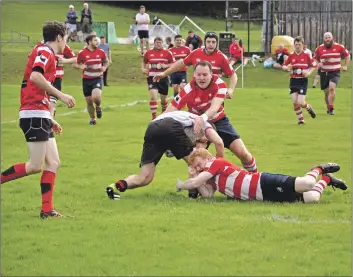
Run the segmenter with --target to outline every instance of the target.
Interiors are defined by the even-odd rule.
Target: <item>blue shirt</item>
[[[76,24],[77,14],[77,12],[75,11],[68,11],[67,14],[67,23],[74,24]]]
[[[109,59],[109,55],[108,57],[110,50],[110,48],[108,43],[104,43],[106,44],[100,44],[99,43],[98,48],[102,50],[106,53],[108,59]]]

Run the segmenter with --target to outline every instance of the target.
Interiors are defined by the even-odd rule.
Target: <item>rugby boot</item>
[[[42,209],[40,213],[40,218],[43,219],[47,219],[55,217],[63,217],[63,215],[62,215],[56,211],[54,210],[50,210],[52,211],[44,212]]]
[[[98,119],[102,118],[102,110],[100,106],[96,106],[96,114]]]
[[[89,125],[96,125],[96,120],[95,119],[91,119],[89,123]]]
[[[304,125],[305,123],[305,121],[303,120],[299,121],[298,120],[298,125]]]
[[[343,180],[336,178],[331,174],[326,174],[326,177],[327,175],[330,179],[330,183],[329,181],[328,186],[332,186],[334,188],[338,188],[342,190],[347,190],[347,186]]]
[[[312,107],[311,107],[307,110],[311,117],[314,118],[316,117],[316,114]]]
[[[340,166],[336,163],[328,163],[326,164],[322,164],[312,167],[312,170],[316,168],[320,168],[322,170],[322,174],[333,173],[334,173],[340,170]]]
[[[113,200],[120,200],[120,196],[119,192],[116,187],[116,184],[114,183],[112,184],[107,187],[106,186],[106,191],[108,198],[112,199]]]

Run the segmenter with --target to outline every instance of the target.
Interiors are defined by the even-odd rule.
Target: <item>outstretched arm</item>
[[[178,180],[177,185],[177,190],[188,190],[196,188],[198,188],[203,185],[206,181],[210,180],[213,176],[211,173],[207,172],[201,172],[198,176],[189,179],[184,182]]]

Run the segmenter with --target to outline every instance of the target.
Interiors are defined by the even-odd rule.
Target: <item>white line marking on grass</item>
[[[310,218],[307,220],[301,220],[297,218],[285,217],[281,216],[277,214],[272,214],[271,217],[267,217],[268,220],[273,221],[285,222],[294,223],[347,223],[351,224],[351,221],[347,220],[327,220],[323,219],[321,220],[317,220]]]
[[[136,105],[140,103],[146,103],[150,101],[148,100],[137,100],[135,101],[123,104],[120,104],[108,106],[103,106],[102,109],[104,110],[106,108],[127,107],[130,107]],[[86,108],[80,111],[73,111],[65,113],[57,114],[56,113],[56,117],[64,116],[68,116],[69,115],[83,112],[87,112],[87,110]],[[18,122],[18,120],[13,120],[9,121],[1,122],[1,124],[5,124],[14,123]],[[172,99],[172,97],[170,98],[168,98],[168,100]]]

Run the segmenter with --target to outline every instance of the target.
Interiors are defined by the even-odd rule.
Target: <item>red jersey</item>
[[[213,158],[206,166],[203,171],[211,173],[214,177],[210,183],[221,193],[235,199],[244,200],[263,200],[262,192],[260,182],[261,173],[255,173],[249,172],[221,158]]]
[[[293,66],[289,76],[292,78],[305,78],[304,73],[305,71],[312,67],[316,67],[316,63],[314,59],[310,58],[310,55],[306,53],[302,52],[300,54],[296,54],[295,52],[288,56],[288,58],[284,63],[286,66],[290,64]]]
[[[21,88],[21,102],[19,116],[21,118],[30,118],[34,117],[47,118],[51,118],[49,110],[49,96],[46,91],[41,89],[34,84],[30,79],[31,74],[33,70],[37,71],[42,72],[44,77],[48,82],[53,83],[55,79],[56,65],[55,54],[52,48],[44,44],[38,44],[32,51],[28,58]]]
[[[180,111],[186,104],[189,112],[194,114],[201,115],[210,108],[212,99],[216,97],[223,99],[225,98],[227,91],[227,85],[222,79],[215,75],[213,75],[210,85],[205,89],[201,89],[196,83],[195,78],[192,79],[190,83],[186,85],[172,101],[171,104]],[[225,116],[224,110],[222,104],[214,117],[208,120],[212,122],[215,122],[221,119]]]
[[[185,46],[177,47],[173,46],[175,47],[170,48],[169,50],[172,54],[176,61],[180,59],[183,59],[187,57],[191,52],[190,48]],[[187,71],[188,69],[189,68],[185,66],[184,68],[179,71]]]
[[[324,44],[318,46],[315,52],[314,56],[316,60],[322,63],[321,71],[325,72],[336,71],[340,71],[341,69],[341,58],[346,58],[349,54],[348,50],[342,45],[338,43],[333,43],[333,44],[330,48],[326,48]]]
[[[102,78],[103,74],[102,69],[102,63],[106,62],[108,60],[104,51],[98,48],[92,51],[85,47],[85,48],[81,50],[78,54],[77,59],[77,63],[82,63],[86,65],[86,67],[83,71],[83,78],[86,79]]]
[[[195,50],[194,50],[183,60],[184,64],[188,66],[192,65],[195,66],[199,61],[204,60],[209,61],[212,65],[212,73],[218,75],[222,75],[222,72],[223,73],[229,77],[229,76],[233,75],[235,71],[234,70],[230,64],[228,58],[219,50],[217,50],[210,54],[206,54],[205,49],[199,48]]]
[[[63,64],[59,63],[58,58],[61,57],[67,59],[69,59],[75,57],[75,55],[71,48],[67,45],[66,44],[62,54],[57,54],[56,57],[57,61],[56,70],[56,78],[62,78],[64,74],[64,68]]]
[[[160,50],[150,49],[144,54],[143,59],[144,63],[149,65],[149,75],[147,76],[154,76],[164,71],[166,69],[161,66],[161,64],[166,64],[164,65],[170,64],[175,62],[175,60],[172,54],[169,50],[161,49]]]
[[[232,43],[229,48],[229,52],[231,55],[231,56],[236,58],[241,59],[242,53],[244,54],[244,46],[240,47],[240,46],[234,43]]]

